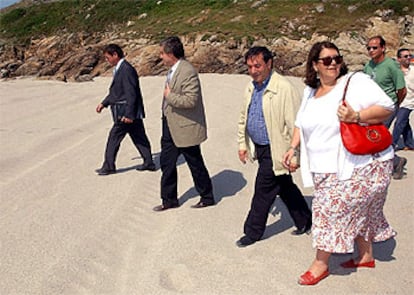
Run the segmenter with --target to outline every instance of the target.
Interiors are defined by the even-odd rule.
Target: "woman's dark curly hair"
[[[339,50],[337,46],[333,43],[328,41],[324,41],[322,42],[318,42],[313,45],[309,53],[306,65],[306,69],[305,84],[311,87],[316,89],[320,84],[320,82],[317,76],[317,72],[315,70],[313,66],[313,62],[317,62],[321,51],[326,48],[335,49],[339,55]],[[341,66],[339,75],[338,75],[337,79],[344,75],[349,71],[345,63],[343,62]]]

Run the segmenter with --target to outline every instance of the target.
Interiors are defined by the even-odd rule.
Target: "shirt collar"
[[[271,77],[273,73],[272,71],[269,76],[263,81],[262,85],[258,85],[258,83],[254,81],[253,82],[253,83],[255,90],[259,91],[265,89],[269,83]]]
[[[124,60],[124,58],[123,58],[119,60],[115,68],[115,72],[118,71],[119,67],[120,67]]]
[[[178,67],[179,64],[181,60],[180,58],[170,69],[171,73],[171,78]]]

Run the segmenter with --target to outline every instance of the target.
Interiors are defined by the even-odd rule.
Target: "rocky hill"
[[[275,54],[275,69],[281,73],[294,76],[303,76],[305,63],[309,48],[317,41],[329,39],[335,43],[339,48],[351,70],[360,69],[367,62],[368,58],[365,47],[368,38],[375,35],[383,35],[387,42],[387,55],[395,57],[396,50],[400,47],[407,47],[414,50],[414,17],[412,13],[392,18],[393,10],[377,10],[365,21],[366,25],[357,31],[353,30],[338,32],[334,35],[325,35],[311,30],[306,26],[300,26],[301,21],[306,15],[300,16],[292,20],[286,20],[280,37],[271,38],[253,37],[236,38],[230,35],[224,39],[216,33],[208,32],[200,32],[190,35],[184,34],[180,35],[185,45],[186,56],[198,69],[202,73],[228,73],[232,74],[247,73],[243,61],[243,55],[251,45],[264,45],[270,48]],[[3,39],[0,43],[0,72],[1,78],[11,78],[21,76],[34,76],[44,79],[54,79],[64,81],[88,81],[99,75],[109,75],[110,71],[102,56],[102,47],[109,43],[116,43],[123,47],[128,59],[137,69],[140,76],[163,74],[165,70],[159,57],[159,40],[149,36],[139,37],[126,30],[120,30],[115,28],[101,32],[64,32],[31,39],[30,43],[25,45],[18,45],[10,43]],[[321,14],[325,13],[326,0],[322,2],[306,13]],[[266,7],[266,1],[251,1],[250,9],[254,10]],[[302,38],[290,38],[292,30],[298,31]],[[354,6],[347,6],[348,12],[351,17],[354,10],[359,8]],[[197,15],[189,21],[198,21],[202,15]],[[127,27],[134,24],[126,23]]]

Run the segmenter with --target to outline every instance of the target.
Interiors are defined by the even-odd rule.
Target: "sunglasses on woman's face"
[[[343,61],[343,56],[339,55],[335,56],[332,56],[334,57],[329,56],[321,58],[318,58],[318,60],[321,60],[324,66],[328,66],[331,65],[333,60],[334,60],[336,64],[341,64]]]

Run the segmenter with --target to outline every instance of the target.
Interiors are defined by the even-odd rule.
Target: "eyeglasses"
[[[377,50],[378,48],[378,46],[368,46],[366,47],[367,51],[370,51],[372,49],[373,50]]]
[[[327,66],[331,65],[333,60],[334,60],[336,64],[341,64],[343,61],[343,56],[339,55],[335,56],[332,56],[334,57],[329,56],[321,58],[318,58],[318,60],[322,60],[323,65]]]
[[[412,56],[408,55],[404,55],[399,58],[410,58]]]

